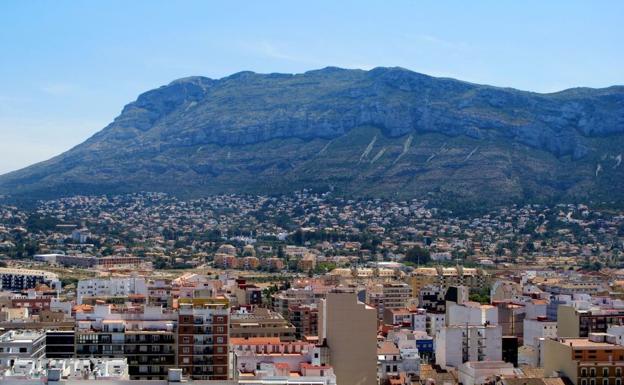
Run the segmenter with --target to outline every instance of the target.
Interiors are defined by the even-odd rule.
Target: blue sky
[[[366,69],[378,66],[399,66],[436,76],[447,76],[475,82],[542,92],[550,92],[576,86],[601,87],[624,83],[624,1],[307,1],[166,1],[144,0],[122,1],[38,1],[4,0],[0,2],[0,174],[49,158],[81,142],[105,126],[140,93],[184,76],[201,75],[218,78],[242,70],[261,72],[300,72],[330,65]]]

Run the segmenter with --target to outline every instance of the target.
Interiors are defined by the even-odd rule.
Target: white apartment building
[[[467,362],[461,365],[458,370],[459,376],[459,382],[465,385],[482,385],[491,383],[492,379],[497,377],[495,376],[508,376],[512,377],[515,375],[513,364],[500,361],[489,361],[487,362]]]
[[[607,334],[613,335],[615,338],[616,344],[620,345],[624,345],[624,326],[620,325],[612,325],[607,328]]]
[[[128,367],[126,359],[116,358],[99,358],[81,359],[70,358],[66,359],[20,359],[16,360],[12,368],[5,371],[0,377],[0,383],[5,384],[21,380],[25,382],[28,379],[38,379],[47,378],[52,381],[58,375],[62,378],[68,380],[94,381],[103,379],[114,380],[129,380]]]
[[[303,384],[336,385],[336,378],[332,367],[323,361],[327,359],[321,348],[312,343],[299,341],[291,342],[282,342],[277,338],[259,337],[261,338],[232,338],[231,342],[233,358],[234,378],[240,384]]]
[[[446,324],[436,335],[435,351],[436,355],[436,363],[445,369],[449,367],[459,368],[459,366],[468,361],[500,361],[502,357],[502,328],[498,323],[498,309],[490,305],[483,305],[473,302],[466,302],[459,304],[447,301]]]
[[[451,367],[457,368],[465,362],[470,361],[502,361],[502,329],[500,325],[490,325],[486,326],[480,325],[467,326],[455,325],[448,325],[441,329],[436,336],[435,345],[436,363],[444,369]]]
[[[423,309],[418,309],[410,313],[411,319],[411,329],[414,331],[419,331],[426,332],[427,328],[427,312]]]
[[[524,345],[536,348],[540,338],[557,338],[557,321],[550,321],[544,318],[540,318],[538,319],[525,319],[523,323],[524,335]]]
[[[0,368],[9,368],[13,367],[16,361],[22,359],[36,359],[43,358],[45,354],[45,331],[23,330],[12,330],[6,332],[0,336]]]
[[[446,313],[440,313],[426,312],[426,330],[427,334],[433,337],[445,326],[446,322]]]
[[[496,307],[489,305],[484,305],[474,302],[466,302],[463,304],[459,304],[452,302],[447,302],[447,312],[446,325],[465,325],[466,323],[469,325],[482,325],[487,324],[494,325],[498,324],[498,310]]]
[[[127,278],[95,279],[83,280],[79,281],[77,287],[77,303],[81,305],[84,297],[124,297],[130,295],[144,295],[147,299],[148,293],[147,283],[143,277],[129,277]]]

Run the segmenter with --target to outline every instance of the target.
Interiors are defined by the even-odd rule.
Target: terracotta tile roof
[[[230,338],[231,345],[265,345],[269,344],[273,345],[277,345],[281,344],[280,337],[253,337],[251,338]]]
[[[396,355],[400,354],[400,352],[398,348],[394,343],[389,341],[385,341],[378,347],[377,352],[378,355]]]

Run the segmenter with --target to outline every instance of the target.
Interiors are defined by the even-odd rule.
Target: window
[[[603,375],[601,376],[605,377],[609,377],[609,369],[605,367],[604,369],[603,367]]]
[[[595,377],[596,375],[596,369],[594,368],[590,368],[590,377]]]
[[[19,350],[20,353],[27,353],[27,348],[25,347],[20,347]]]
[[[587,375],[587,369],[585,368],[581,368],[581,377],[586,377]]]
[[[609,381],[608,378],[603,378],[603,382],[602,380],[603,385],[609,385]]]
[[[587,381],[584,377],[582,380],[581,378],[581,385],[587,385]]]
[[[189,354],[190,352],[190,348],[188,347],[183,347],[183,349],[182,350],[184,354]]]
[[[618,367],[615,370],[616,377],[621,377],[622,375],[622,368]]]

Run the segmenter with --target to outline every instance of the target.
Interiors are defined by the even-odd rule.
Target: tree
[[[469,300],[471,301],[478,302],[482,304],[489,304],[490,302],[490,293],[488,289],[489,288],[483,288],[476,291],[472,291],[469,295]]]
[[[430,251],[417,245],[412,248],[408,250],[406,254],[405,261],[417,264],[417,265],[424,264],[431,262]]]

